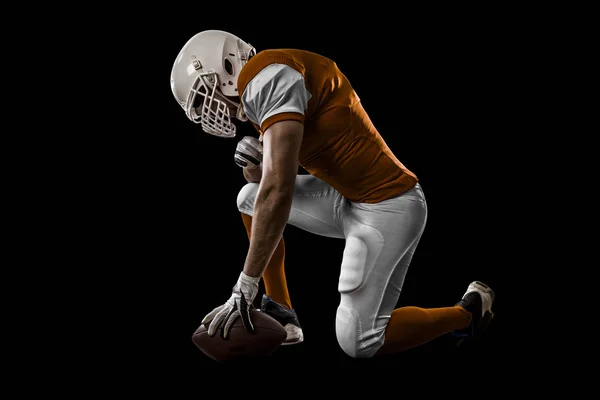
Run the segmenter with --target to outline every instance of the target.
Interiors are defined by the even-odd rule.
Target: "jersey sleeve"
[[[303,75],[286,64],[271,64],[259,72],[248,84],[241,97],[244,111],[249,120],[259,127],[262,132],[266,131],[271,124],[284,120],[296,120],[303,123],[305,111],[308,103],[312,96],[306,89]]]

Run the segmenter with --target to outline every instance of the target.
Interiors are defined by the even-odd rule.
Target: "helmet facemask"
[[[232,120],[230,110],[233,107],[236,111],[236,115],[241,114],[241,108],[239,104],[231,100],[218,91],[218,77],[216,73],[212,71],[203,73],[199,73],[189,93],[189,97],[186,103],[186,114],[190,120],[196,123],[200,123],[204,131],[215,136],[230,138],[234,137],[236,133],[236,127]]]

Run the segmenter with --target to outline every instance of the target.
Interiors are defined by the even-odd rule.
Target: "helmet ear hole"
[[[235,75],[234,74],[234,69],[233,64],[228,60],[230,59],[225,58],[224,61],[224,68],[227,73],[231,76]]]

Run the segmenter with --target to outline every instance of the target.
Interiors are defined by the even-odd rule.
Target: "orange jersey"
[[[250,120],[261,135],[274,123],[283,120],[296,120],[304,123],[304,134],[299,156],[300,164],[307,172],[323,180],[337,190],[346,198],[354,202],[374,203],[395,197],[415,186],[418,180],[415,174],[400,162],[389,148],[371,121],[361,104],[359,98],[346,77],[332,60],[308,51],[288,49],[263,50],[250,59],[239,74],[238,87],[243,106]]]

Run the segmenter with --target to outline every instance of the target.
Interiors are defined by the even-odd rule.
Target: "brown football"
[[[238,317],[232,326],[226,339],[221,338],[220,329],[212,337],[208,335],[206,326],[202,325],[192,334],[192,339],[195,345],[207,356],[218,362],[240,361],[244,359],[255,358],[261,358],[269,356],[281,345],[286,338],[287,334],[283,326],[273,318],[257,309],[251,309],[250,316],[255,330],[252,334],[244,328],[241,317]]]

